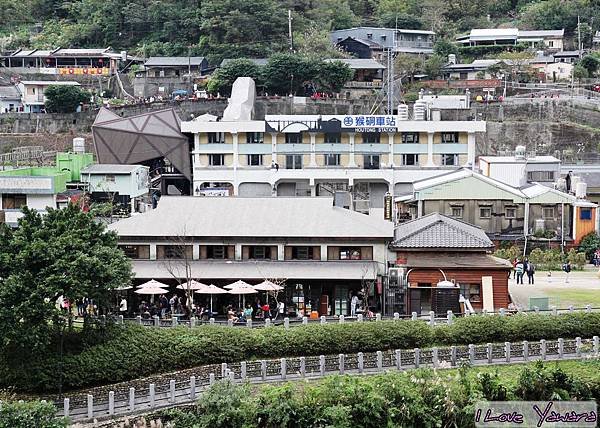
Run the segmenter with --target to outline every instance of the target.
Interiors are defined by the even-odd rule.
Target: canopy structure
[[[260,291],[280,291],[284,289],[285,288],[281,286],[276,284],[271,281],[267,280],[266,280],[252,287],[255,288],[253,289]]]
[[[169,285],[160,282],[153,279],[150,280],[138,286],[138,288],[167,288],[168,290]]]
[[[252,286],[246,282],[242,280],[239,280],[235,282],[222,287],[229,290],[233,290],[239,288],[252,288]]]
[[[188,138],[180,132],[180,121],[174,109],[168,109],[127,117],[123,117],[105,108],[101,108],[92,126],[92,133],[96,153],[99,163],[126,164],[133,164],[165,157],[182,174],[189,180],[192,180]]]
[[[177,286],[178,289],[187,290],[191,290],[195,292],[198,292],[210,286],[207,285],[199,282],[192,279],[190,281]]]
[[[136,290],[134,292],[138,294],[145,295],[152,295],[163,294],[168,292],[169,291],[165,289],[160,287],[149,286],[147,287],[143,287]]]

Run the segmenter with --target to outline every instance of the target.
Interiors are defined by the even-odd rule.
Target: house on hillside
[[[514,28],[492,28],[490,29],[472,29],[469,34],[460,36],[456,38],[457,43],[464,46],[514,45],[521,44],[526,44],[533,48],[540,48],[559,52],[563,50],[564,29],[558,30],[535,30],[531,31]]]
[[[23,110],[22,99],[21,94],[15,86],[11,85],[9,86],[0,86],[0,114],[4,113],[19,112]]]
[[[134,88],[134,95],[142,97],[157,96],[169,97],[175,91],[179,90],[184,91],[191,96],[194,91],[194,82],[209,72],[208,60],[204,57],[191,57],[183,56],[181,57],[151,57],[146,61],[141,69],[137,72],[133,82]]]
[[[447,310],[451,310],[455,313],[463,312],[467,309],[480,311],[485,309],[491,312],[500,308],[507,308],[510,302],[508,287],[508,278],[513,266],[509,262],[497,258],[488,253],[495,247],[484,230],[458,219],[437,213],[432,213],[416,219],[396,226],[390,249],[395,252],[395,265],[398,279],[405,287],[407,313],[427,314],[430,310],[439,315],[445,315]]]
[[[39,113],[43,111],[47,100],[45,93],[49,86],[81,86],[78,82],[70,81],[25,81],[21,81],[16,85],[21,96],[21,100],[23,107],[23,111],[26,113]]]

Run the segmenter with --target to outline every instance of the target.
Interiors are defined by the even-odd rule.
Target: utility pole
[[[191,72],[191,55],[190,57],[191,51],[191,46],[188,46],[188,76],[190,87],[190,92],[188,96],[191,96],[193,92],[193,88]]]
[[[582,55],[581,54],[582,47],[581,40],[580,21],[580,17],[578,14],[578,22],[577,26],[578,36],[578,55],[580,59]]]
[[[288,10],[288,26],[290,51],[294,52],[293,51],[294,49],[293,42],[292,21],[292,11],[290,10]]]

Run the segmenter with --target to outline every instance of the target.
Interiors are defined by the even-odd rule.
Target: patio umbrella
[[[208,287],[207,285],[199,282],[192,279],[188,282],[186,282],[177,286],[178,289],[187,290],[189,289],[191,291],[192,307],[193,309],[194,301],[194,293],[204,288]]]
[[[228,294],[230,293],[226,290],[222,289],[212,284],[209,285],[196,291],[199,294],[209,294],[210,296],[210,308],[211,314],[213,311],[213,301],[212,297],[213,295],[224,294]]]
[[[169,286],[153,279],[149,281],[138,286],[138,288],[167,288],[167,290]]]
[[[229,290],[232,290],[241,287],[251,287],[251,285],[241,280],[239,280],[235,282],[222,287]]]
[[[147,287],[143,287],[136,290],[134,292],[138,294],[145,295],[153,295],[166,293],[169,291],[165,289],[160,287],[153,287],[149,286]]]
[[[131,286],[128,285],[124,286],[118,287],[113,290],[117,291],[123,291],[128,290],[134,288]]]
[[[229,291],[230,294],[238,295],[241,299],[242,294],[244,296],[243,299],[243,306],[245,306],[245,295],[250,294],[256,294],[259,292],[251,286],[250,285],[244,286],[240,285],[240,286],[234,288],[230,290]],[[244,281],[239,281],[242,282]]]
[[[280,291],[284,289],[285,288],[272,282],[268,280],[266,280],[252,287],[256,290],[261,291]]]

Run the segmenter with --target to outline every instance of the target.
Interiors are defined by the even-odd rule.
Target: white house
[[[21,96],[19,92],[15,86],[9,85],[11,86],[0,86],[0,114],[5,113],[13,112],[17,112],[22,109]]]
[[[79,82],[69,81],[22,81],[17,84],[17,87],[21,95],[21,100],[24,107],[24,113],[40,113],[44,107],[46,101],[45,92],[49,86],[80,86]]]

